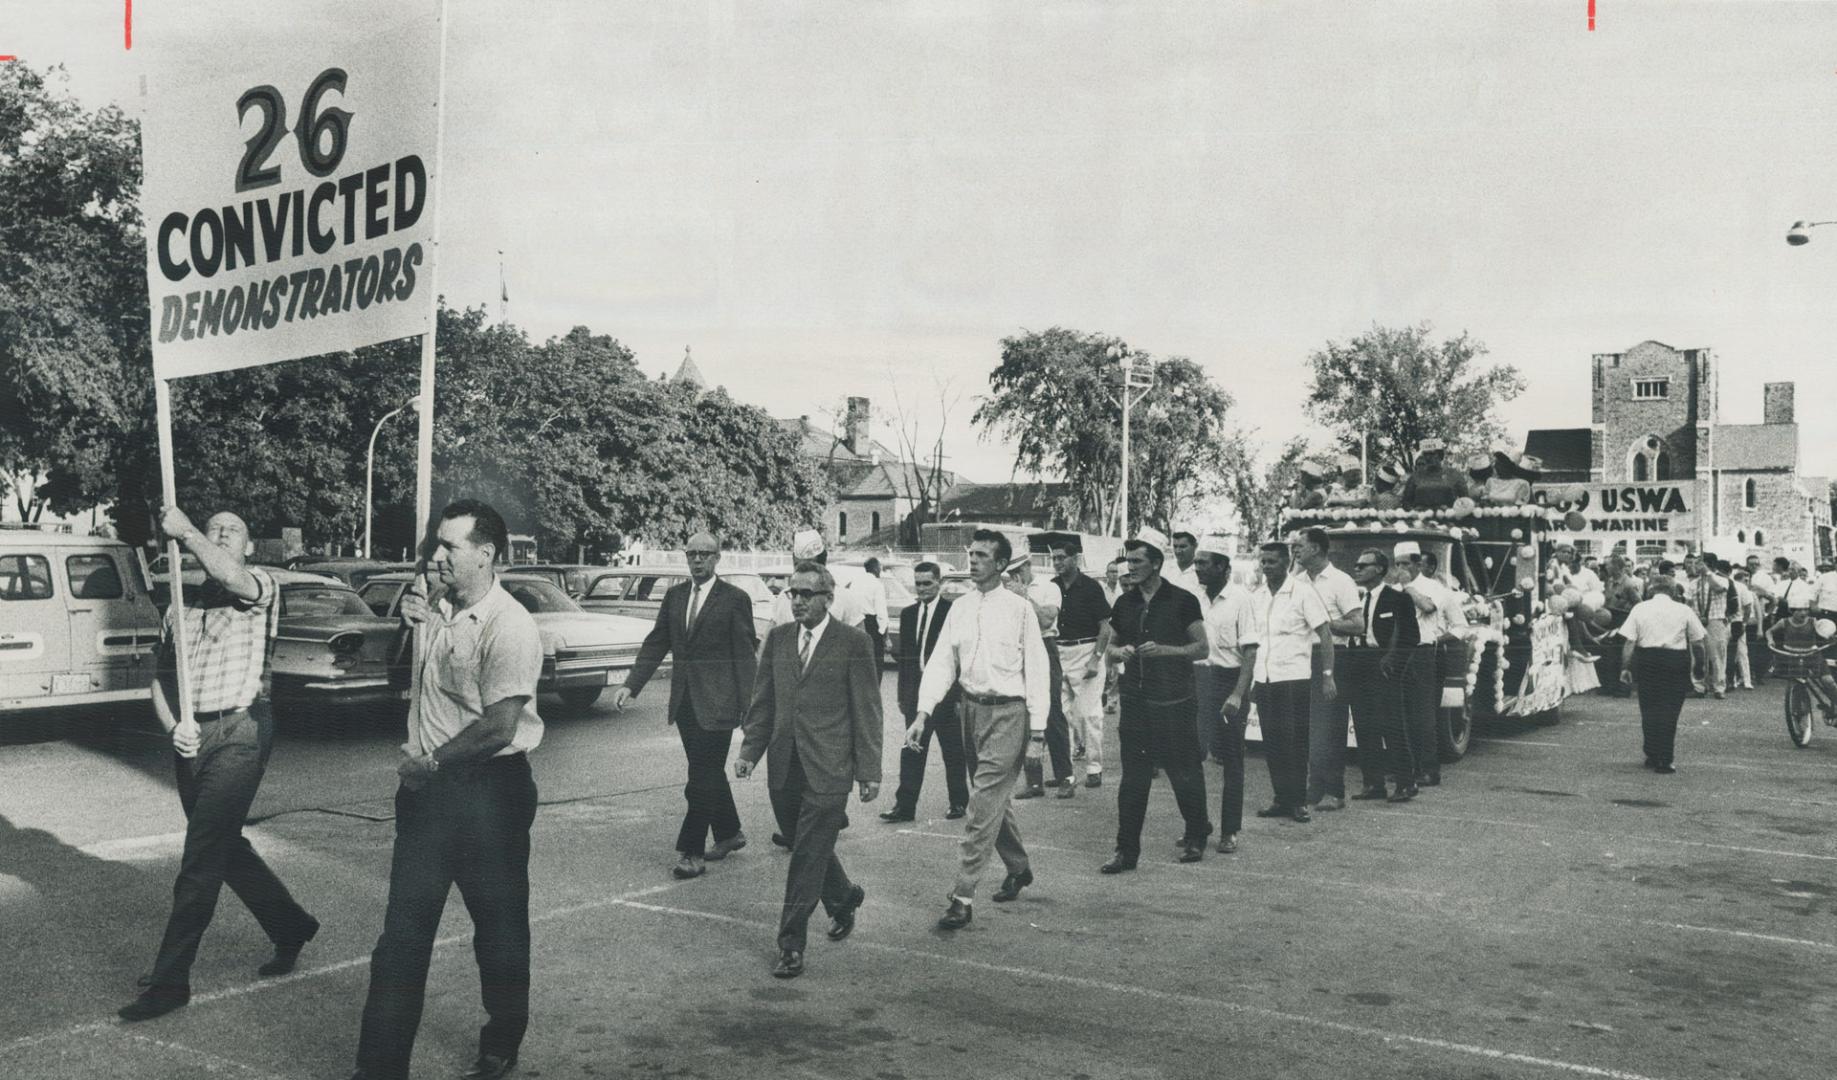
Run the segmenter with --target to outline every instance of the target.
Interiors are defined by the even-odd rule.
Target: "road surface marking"
[[[1536,823],[1498,820],[1447,814],[1425,813],[1417,811],[1371,808],[1367,812],[1408,819],[1490,825],[1580,836],[1606,840],[1597,833],[1580,830],[1549,826]],[[1833,862],[1837,862],[1837,855],[1812,853],[1779,849],[1753,847],[1660,837],[1621,834],[1612,838],[1612,842],[1625,842],[1670,844],[1700,848]]]
[[[1016,967],[855,938],[850,947],[908,957],[916,957],[991,974],[1145,998],[1150,1000],[1208,1009],[1388,1042],[1396,1041],[1495,1061],[1534,1066],[1578,1075],[1619,1080],[1654,1080],[1643,1074],[1560,1060],[1462,1042],[1383,1029],[1201,996],[1030,968]],[[776,931],[777,924],[744,919],[734,916],[621,899],[612,902],[622,906],[650,913],[701,919],[770,933]]]

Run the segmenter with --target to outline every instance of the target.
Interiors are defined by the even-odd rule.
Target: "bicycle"
[[[1788,682],[1784,699],[1784,713],[1787,732],[1795,747],[1804,748],[1810,744],[1816,726],[1811,721],[1814,701],[1827,726],[1837,727],[1837,702],[1825,690],[1819,681],[1811,676],[1804,665],[1800,665],[1798,672],[1787,676]],[[1784,647],[1770,643],[1769,648],[1776,655],[1790,660],[1806,661],[1825,656],[1826,650],[1823,646],[1808,649]],[[1832,661],[1823,659],[1827,669],[1833,666]]]

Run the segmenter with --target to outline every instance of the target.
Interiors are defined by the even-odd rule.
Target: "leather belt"
[[[236,713],[246,711],[246,707],[234,707],[226,709],[209,711],[193,710],[193,719],[199,722],[213,721],[222,719]]]
[[[1008,704],[1022,703],[1025,699],[1021,696],[1009,695],[988,695],[978,694],[963,690],[962,697],[966,700],[985,706],[994,706]]]
[[[1060,638],[1057,643],[1059,646],[1074,646],[1093,643],[1097,641],[1097,636],[1075,639],[1068,639]]]

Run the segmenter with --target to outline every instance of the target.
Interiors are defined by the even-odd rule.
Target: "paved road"
[[[789,984],[767,977],[786,858],[772,848],[763,778],[737,786],[752,845],[696,882],[669,878],[681,780],[680,746],[657,712],[668,688],[657,684],[629,711],[555,720],[536,760],[543,799],[533,865],[537,988],[523,1074],[548,1077],[1117,1078],[1830,1077],[1837,1049],[1837,733],[1826,727],[1808,750],[1787,745],[1776,688],[1687,704],[1675,777],[1641,770],[1636,712],[1628,701],[1575,699],[1558,727],[1482,730],[1470,755],[1418,803],[1319,815],[1313,825],[1252,821],[1238,855],[1174,864],[1179,821],[1168,792],[1157,787],[1142,869],[1117,879],[1095,873],[1113,845],[1114,787],[1021,805],[1038,881],[1015,905],[978,904],[972,928],[953,936],[934,930],[956,855],[935,760],[918,823],[892,828],[872,818],[891,798],[859,811],[839,850],[870,896],[854,938],[835,946],[814,935],[807,975]],[[294,977],[256,981],[265,945],[251,917],[227,897],[194,971],[194,1004],[160,1021],[125,1027],[112,1018],[147,965],[166,909],[182,825],[160,741],[132,723],[98,721],[11,730],[0,747],[0,1071],[29,1078],[345,1077],[386,887],[394,732],[281,741],[255,814],[254,840],[326,925]],[[464,908],[454,900],[436,958],[416,1075],[452,1076],[467,1063],[480,1018]],[[1268,800],[1267,772],[1252,759],[1250,804]]]

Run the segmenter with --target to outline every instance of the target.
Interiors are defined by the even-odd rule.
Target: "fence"
[[[756,571],[790,566],[794,561],[789,551],[724,551],[721,556],[721,568],[731,571]],[[962,551],[940,552],[901,552],[880,555],[882,562],[910,565],[923,561],[933,561],[948,570],[968,570],[967,553]],[[638,565],[665,568],[687,568],[683,552],[676,550],[646,550],[640,557]],[[847,553],[831,553],[831,560],[839,564],[857,564],[866,557]],[[1033,559],[1038,566],[1050,566],[1050,558],[1036,555]]]

